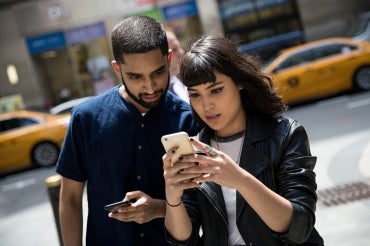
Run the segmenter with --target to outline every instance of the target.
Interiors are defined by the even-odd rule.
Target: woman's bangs
[[[185,66],[183,68],[187,71],[183,71],[182,75],[186,75],[183,78],[183,83],[188,87],[196,86],[202,84],[210,82],[215,82],[214,68],[213,67],[207,60],[202,57],[196,56],[198,57],[193,57],[191,61]]]

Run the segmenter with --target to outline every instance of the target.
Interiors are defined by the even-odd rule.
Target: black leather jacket
[[[312,244],[308,242],[302,245],[323,245],[322,239],[314,228],[316,202],[317,200],[315,174],[313,170],[316,162],[316,157],[311,156],[308,139],[305,129],[296,121],[284,117],[270,118],[249,114],[247,120],[247,131],[242,151],[240,165],[249,172],[256,177],[268,187],[287,199],[291,202],[294,210],[291,226],[286,233],[277,233],[268,228],[268,227],[242,197],[237,192],[237,225],[240,233],[247,245],[260,245],[264,246],[285,245],[299,245],[307,241],[313,241]],[[212,182],[203,182],[199,188],[184,191],[183,200],[188,213],[192,220],[193,232],[190,238],[185,242],[178,242],[167,232],[168,240],[175,245],[189,245],[224,246],[228,245],[228,220],[222,191],[220,186]],[[210,143],[210,138],[214,133],[210,128],[204,128],[199,135],[199,139],[205,143]],[[203,233],[200,238],[199,234],[199,227]]]

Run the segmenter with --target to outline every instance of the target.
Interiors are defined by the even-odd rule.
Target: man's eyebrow
[[[126,75],[133,76],[142,76],[142,75],[141,73],[129,72],[125,72]],[[155,73],[161,71],[163,71],[165,69],[166,65],[162,65],[162,66],[150,73]]]
[[[153,72],[153,73],[161,71],[165,69],[166,67],[166,65],[163,65],[154,71]]]

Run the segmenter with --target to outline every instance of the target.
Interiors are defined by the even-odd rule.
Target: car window
[[[280,70],[303,64],[311,61],[312,59],[312,57],[310,51],[303,51],[301,52],[300,52],[293,54],[283,61],[277,68]]]
[[[38,123],[38,121],[30,119],[24,118],[12,118],[14,119],[9,119],[0,121],[0,132],[2,132],[25,126],[33,125]]]
[[[356,47],[354,46],[349,45],[345,44],[341,44],[337,43],[338,44],[332,44],[319,47],[316,48],[312,50],[312,54],[315,61],[316,60],[321,59],[339,54],[346,53],[356,49]]]

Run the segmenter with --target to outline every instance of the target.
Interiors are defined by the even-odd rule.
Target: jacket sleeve
[[[308,137],[304,127],[300,125],[297,121],[289,120],[289,126],[286,133],[282,135],[281,149],[281,153],[276,153],[280,158],[276,170],[276,175],[275,179],[278,193],[290,201],[293,207],[293,215],[291,225],[287,233],[279,234],[275,234],[282,240],[297,244],[302,243],[309,237],[314,227],[317,196],[316,191],[317,187],[316,180],[316,176],[313,170],[316,163],[317,158],[311,155]]]

